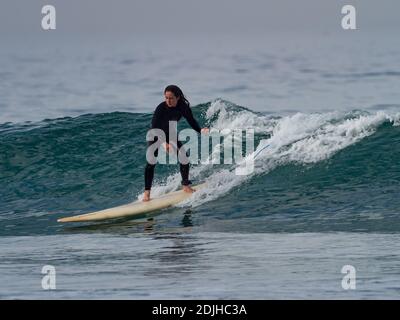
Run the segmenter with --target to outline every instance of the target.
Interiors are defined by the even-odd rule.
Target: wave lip
[[[399,124],[400,113],[390,113],[383,111],[372,113],[364,111],[317,113],[308,114],[298,113],[282,117],[271,117],[260,115],[249,110],[238,108],[221,100],[212,102],[206,113],[206,118],[211,119],[210,124],[212,128],[242,128],[255,127],[260,138],[254,152],[257,156],[255,160],[255,170],[251,176],[237,176],[232,168],[220,168],[216,167],[211,171],[199,166],[194,168],[193,174],[197,179],[204,180],[209,184],[209,188],[198,193],[181,205],[197,206],[230,193],[232,189],[241,185],[246,182],[259,176],[264,176],[282,167],[292,165],[303,166],[316,165],[333,157],[337,154],[375,134],[386,124],[394,131]],[[262,139],[263,134],[271,137]],[[390,140],[382,143],[392,143]]]

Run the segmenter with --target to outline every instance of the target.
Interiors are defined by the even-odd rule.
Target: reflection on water
[[[192,215],[195,211],[188,209],[182,213],[182,217],[179,224],[184,228],[168,227],[163,226],[163,229],[157,229],[157,221],[164,221],[169,218],[157,219],[155,216],[160,214],[160,211],[147,215],[147,218],[138,220],[127,217],[99,222],[86,223],[78,225],[66,225],[60,232],[64,234],[77,233],[108,233],[124,235],[135,233],[173,232],[188,231],[193,227]]]
[[[167,232],[136,233],[128,235],[95,233],[91,234],[79,233],[62,236],[3,237],[0,242],[2,257],[0,264],[0,298],[64,298],[169,299],[304,299],[313,298],[342,299],[395,298],[399,296],[399,288],[392,284],[398,283],[399,258],[393,253],[399,251],[399,234],[325,233],[299,233],[295,234],[277,233],[270,234],[206,232],[183,232],[191,228],[183,228]],[[57,290],[51,293],[40,289],[40,270],[46,263],[57,267]],[[357,271],[357,290],[343,290],[341,284],[344,276],[341,272],[343,265],[353,265]],[[154,227],[155,219],[141,223],[141,229]]]
[[[144,224],[144,232],[150,232],[150,233],[154,231],[154,225],[155,223],[154,218],[148,218],[146,222]]]
[[[161,241],[165,244],[156,251],[149,254],[149,258],[153,263],[145,270],[144,275],[157,278],[167,278],[167,277],[179,275],[181,279],[190,274],[198,271],[202,269],[201,265],[207,250],[203,246],[203,242],[196,241],[196,237],[189,234],[183,235],[176,233],[170,233],[166,234],[154,234],[154,240]]]
[[[189,209],[185,211],[183,215],[182,223],[181,223],[183,227],[191,227],[193,226],[192,217],[192,211],[193,210]]]

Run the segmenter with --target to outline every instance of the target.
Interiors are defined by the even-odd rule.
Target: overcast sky
[[[400,29],[400,1],[396,0],[291,0],[118,0],[111,1],[106,0],[0,0],[0,33],[3,37],[8,36],[14,37],[41,34],[41,9],[43,5],[50,4],[55,5],[57,12],[57,33],[72,36],[98,34],[116,37],[128,34],[139,35],[152,34],[156,35],[171,34],[237,34],[250,35],[263,33],[330,32],[340,31],[341,7],[346,4],[353,4],[357,10],[357,23],[360,30],[393,32],[398,33]]]

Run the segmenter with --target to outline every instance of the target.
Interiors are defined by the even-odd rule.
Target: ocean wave
[[[194,183],[207,182],[207,188],[196,192],[191,198],[178,206],[196,208],[204,204],[213,205],[215,211],[237,201],[247,203],[250,212],[257,212],[256,206],[273,205],[274,210],[294,210],[322,206],[322,201],[335,203],[340,202],[347,209],[367,215],[378,213],[365,209],[362,199],[369,191],[380,195],[379,200],[371,197],[364,201],[371,208],[379,207],[381,215],[385,206],[393,209],[396,205],[393,194],[398,193],[400,182],[400,125],[400,113],[387,110],[315,113],[295,113],[282,116],[262,114],[221,99],[217,99],[192,108],[201,125],[215,129],[255,129],[254,171],[248,175],[236,175],[237,164],[206,165],[202,164],[192,165],[190,178]],[[77,214],[122,204],[137,199],[142,194],[146,144],[144,139],[151,120],[151,114],[115,112],[99,114],[88,114],[73,118],[49,119],[36,123],[0,124],[0,220],[10,225],[18,224],[21,219],[48,219],[69,213]],[[158,165],[152,193],[154,197],[179,188],[181,180],[177,165]]]

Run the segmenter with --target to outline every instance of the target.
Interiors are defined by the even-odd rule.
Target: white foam
[[[212,122],[212,128],[218,130],[229,129],[231,130],[239,128],[243,130],[248,129],[253,129],[257,133],[263,133],[270,132],[276,123],[274,119],[264,116],[258,114],[247,110],[238,109],[229,105],[228,103],[220,99],[215,99],[211,104],[206,113],[206,119],[209,121],[216,117],[218,118]]]
[[[343,149],[374,133],[377,127],[387,120],[390,120],[388,116],[382,112],[379,112],[374,115],[363,116],[353,119],[348,119],[343,122],[334,124],[330,123],[323,123],[320,128],[316,129],[312,136],[303,139],[297,142],[292,144],[288,150],[281,154],[282,157],[287,156],[289,161],[304,163],[314,163],[328,158],[338,151]]]
[[[393,122],[393,126],[400,126],[400,112],[397,113],[391,117],[390,121]]]

